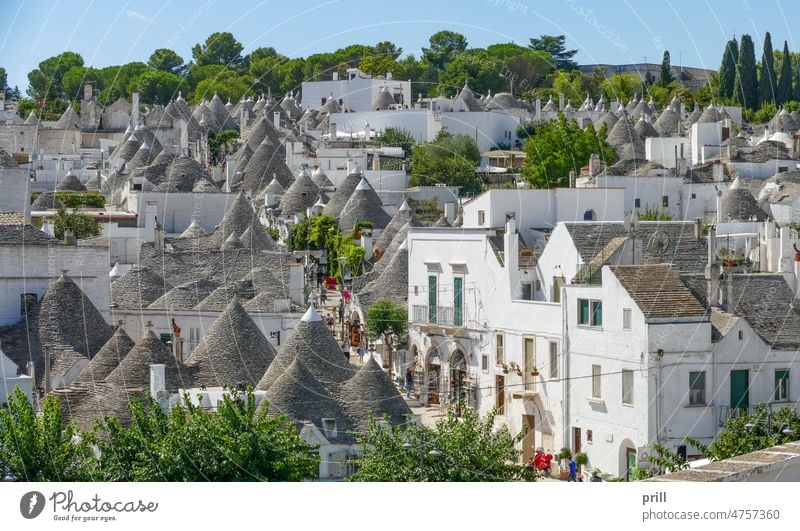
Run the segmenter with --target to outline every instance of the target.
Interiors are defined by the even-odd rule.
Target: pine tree
[[[797,67],[799,66],[792,61],[792,69],[794,81],[793,95],[792,100],[796,101],[800,101],[800,68]]]
[[[781,71],[779,81],[777,93],[777,104],[784,104],[792,99],[792,58],[789,52],[787,41],[784,41],[784,47],[782,57]]]
[[[663,55],[660,73],[659,85],[663,87],[668,86],[673,80],[674,82],[674,77],[671,69],[670,58],[670,54],[668,50],[665,50]]]
[[[774,54],[771,39],[771,35],[767,31],[764,42],[758,89],[758,98],[760,103],[774,102],[777,88],[776,74],[774,68]]]
[[[758,81],[753,40],[748,34],[742,35],[736,71],[736,75],[734,87],[734,96],[736,100],[741,106],[754,110],[758,110]]]
[[[726,43],[726,45],[719,72],[719,96],[725,98],[733,97],[736,74],[736,69],[738,58],[738,44],[735,37]]]

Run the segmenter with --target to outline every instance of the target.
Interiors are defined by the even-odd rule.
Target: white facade
[[[0,169],[0,212],[21,212],[29,221],[30,217],[30,187],[29,170],[25,168],[10,168],[8,169]]]
[[[32,401],[32,378],[26,374],[18,375],[18,366],[0,350],[0,407],[4,407],[8,402],[8,398],[13,395],[14,389],[17,387],[24,392],[27,397],[29,402]]]
[[[411,81],[393,80],[390,73],[384,78],[374,78],[355,68],[349,68],[345,79],[338,79],[338,75],[334,73],[334,79],[327,81],[308,81],[302,83],[302,105],[303,109],[319,110],[332,97],[338,101],[343,108],[351,112],[367,111],[372,109],[372,105],[381,89],[385,86],[400,104],[409,105],[412,99]]]

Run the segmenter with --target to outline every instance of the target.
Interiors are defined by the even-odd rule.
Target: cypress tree
[[[742,35],[738,57],[735,82],[734,87],[734,96],[736,100],[741,106],[754,110],[758,110],[758,81],[753,40],[748,34]]]
[[[784,104],[792,99],[792,58],[789,52],[787,41],[784,41],[784,45],[780,75],[777,93],[777,104]]]
[[[794,81],[793,95],[792,100],[796,101],[800,101],[800,68],[792,61],[792,69],[793,73]]]
[[[771,34],[767,32],[764,41],[759,80],[758,91],[758,95],[759,103],[774,102],[777,88],[776,74],[774,68],[774,54],[771,39]]]
[[[674,79],[671,68],[670,59],[670,54],[668,50],[665,50],[663,55],[660,73],[659,86],[665,87],[669,85]]]
[[[729,40],[726,44],[719,72],[719,96],[725,98],[729,98],[733,96],[734,92],[734,87],[736,75],[736,69],[738,57],[738,44],[735,38]]]

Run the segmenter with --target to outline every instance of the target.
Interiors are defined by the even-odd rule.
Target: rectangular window
[[[602,302],[588,299],[578,299],[578,324],[582,325],[598,327],[602,327]]]
[[[454,294],[453,298],[454,310],[454,326],[462,326],[463,322],[463,277],[454,277]]]
[[[549,354],[550,376],[551,379],[558,379],[558,343],[550,341],[549,346]]]
[[[691,195],[691,199],[696,199],[696,193],[692,193]]]
[[[593,442],[593,431],[588,429],[586,431],[586,439],[588,444],[592,444]]]
[[[623,309],[623,329],[626,330],[631,330],[631,309]]]
[[[689,393],[689,401],[690,405],[703,405],[706,403],[705,396],[705,371],[701,371],[697,372],[689,372],[689,384],[690,388]]]
[[[789,369],[782,369],[780,370],[775,370],[775,394],[774,401],[789,401]]]
[[[496,407],[498,415],[504,415],[505,395],[504,376],[496,376],[496,389],[497,393],[496,398]]]
[[[632,370],[622,370],[622,404],[633,405],[634,395],[634,374]]]
[[[534,300],[533,293],[533,283],[522,283],[522,294],[521,296],[522,300]]]
[[[592,397],[596,399],[601,399],[601,366],[597,365],[592,365]]]
[[[504,364],[504,334],[496,334],[496,364]]]
[[[590,301],[587,299],[578,299],[578,324],[583,325],[589,325],[590,321]]]
[[[489,363],[489,358],[487,354],[482,354],[481,359],[481,367],[482,371],[488,371]]]
[[[669,197],[665,195],[666,196],[662,196],[662,207],[667,208],[669,205]]]
[[[536,377],[532,373],[537,370],[535,358],[535,342],[534,338],[524,338],[523,341],[525,373],[524,378],[525,390],[535,390]]]
[[[592,301],[591,304],[592,314],[591,325],[598,327],[602,326],[602,301]]]
[[[429,275],[428,282],[428,322],[434,325],[437,321],[437,297],[438,293],[437,282],[437,275]]]
[[[636,208],[640,208],[641,204],[641,199],[639,198],[635,198],[634,203],[634,207]]]
[[[485,224],[485,211],[481,210],[479,210],[478,213],[478,225],[482,225],[481,226]]]

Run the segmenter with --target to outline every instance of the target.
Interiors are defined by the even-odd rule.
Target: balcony
[[[412,310],[413,323],[418,324],[438,325],[444,327],[454,327],[456,328],[467,327],[475,322],[467,318],[463,308],[458,308],[439,306],[417,305],[413,305]]]

